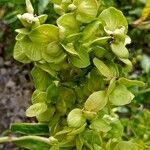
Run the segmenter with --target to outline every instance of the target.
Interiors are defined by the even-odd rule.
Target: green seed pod
[[[86,120],[82,113],[82,110],[77,108],[75,109],[73,109],[68,115],[67,119],[68,125],[69,127],[78,128],[84,125],[82,124],[85,124]]]
[[[108,97],[106,96],[106,92],[104,91],[99,91],[92,93],[89,97],[85,103],[84,108],[85,106],[85,110],[90,111],[97,112],[105,107],[106,103],[107,105]]]

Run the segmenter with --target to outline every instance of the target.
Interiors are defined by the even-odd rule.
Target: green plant
[[[29,117],[36,117],[39,123],[24,123],[20,124],[16,123],[12,124],[10,128],[12,132],[17,133],[25,134],[25,136],[17,137],[4,137],[0,138],[0,142],[12,142],[21,147],[33,150],[70,150],[74,149],[81,150],[97,150],[104,149],[111,150],[128,149],[137,150],[142,148],[135,141],[124,141],[123,135],[124,129],[120,121],[118,116],[111,110],[116,107],[128,104],[133,100],[134,96],[129,89],[133,86],[144,86],[143,82],[128,79],[128,74],[132,68],[132,64],[129,59],[129,53],[125,45],[130,43],[130,38],[126,35],[128,30],[128,24],[122,12],[112,7],[105,9],[101,6],[101,0],[53,0],[54,10],[60,15],[54,24],[44,24],[47,18],[46,14],[38,16],[34,15],[34,10],[29,0],[26,0],[27,9],[27,13],[17,16],[25,28],[16,29],[17,34],[16,39],[17,41],[14,50],[14,58],[23,63],[33,63],[34,67],[31,72],[36,88],[32,96],[32,105],[27,109],[26,114]]]

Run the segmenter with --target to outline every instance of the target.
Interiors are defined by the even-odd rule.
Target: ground
[[[28,72],[30,66],[25,65],[21,65],[16,62],[13,61],[15,60],[10,60],[8,61],[4,60],[2,56],[0,56],[0,134],[1,136],[5,134],[7,129],[9,129],[9,126],[11,122],[27,122],[31,121],[30,119],[25,117],[25,112],[26,108],[30,105],[30,100],[33,89],[33,85],[30,79],[30,75],[29,70]],[[11,144],[6,144],[4,145],[0,145],[0,150],[18,150],[20,149]]]

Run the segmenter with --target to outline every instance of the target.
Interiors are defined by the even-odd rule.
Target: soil
[[[0,136],[1,136],[5,135],[8,129],[9,129],[10,123],[17,122],[31,122],[31,120],[30,119],[25,117],[25,111],[30,104],[31,92],[32,94],[33,88],[33,84],[30,79],[29,69],[30,71],[30,66],[19,64],[13,60],[6,61],[1,55],[0,57]],[[3,144],[5,145],[0,145],[0,150],[18,150],[20,149],[11,144]]]

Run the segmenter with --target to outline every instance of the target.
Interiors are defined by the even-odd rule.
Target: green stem
[[[143,90],[133,93],[137,95],[143,94],[149,92],[150,92],[150,88],[148,88]]]
[[[11,141],[11,137],[7,136],[8,137],[0,137],[0,143],[12,142]]]

